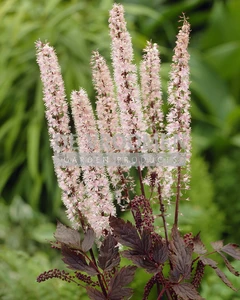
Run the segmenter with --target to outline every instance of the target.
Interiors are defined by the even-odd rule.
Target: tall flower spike
[[[139,90],[137,82],[137,73],[136,66],[132,63],[133,59],[133,52],[131,38],[127,30],[124,15],[124,10],[122,5],[114,4],[112,9],[110,12],[109,25],[112,42],[112,57],[114,72],[114,77],[117,89],[117,95],[120,111],[120,116],[123,134],[128,137],[132,135],[139,135],[147,129],[142,114]],[[133,150],[137,150],[136,140],[132,140]]]
[[[188,65],[190,57],[187,50],[189,42],[190,26],[184,15],[183,17],[183,24],[177,36],[176,46],[174,50],[173,62],[171,67],[170,78],[170,82],[168,88],[168,102],[170,106],[170,110],[167,116],[167,124],[166,128],[168,139],[168,149],[172,152],[183,153],[186,159],[186,163],[184,173],[181,167],[177,167],[176,181],[177,185],[176,198],[175,225],[177,225],[178,219],[178,206],[181,195],[181,190],[189,189],[190,173],[191,142],[190,131],[191,131],[190,124],[190,115],[189,111],[190,107],[190,94],[189,87],[190,83],[189,78],[189,65]]]
[[[88,200],[84,204],[84,213],[95,232],[97,237],[100,238],[104,230],[109,228],[109,224],[108,219],[110,215],[115,215],[115,208],[113,204],[112,197],[109,187],[109,183],[105,173],[104,167],[98,167],[82,166],[83,174],[83,178],[88,196],[89,196]],[[72,111],[78,139],[79,152],[87,154],[94,153],[100,153],[100,145],[98,136],[98,132],[91,105],[86,93],[82,88],[80,91],[75,91],[71,93],[72,103]]]
[[[152,135],[163,130],[163,125],[162,99],[161,89],[160,74],[160,59],[157,44],[152,44],[151,42],[147,42],[146,48],[144,49],[145,55],[143,56],[143,60],[140,67],[141,81],[141,88],[143,108],[144,117],[147,123],[148,128]]]
[[[143,107],[144,117],[146,120],[148,128],[151,138],[151,147],[150,151],[160,153],[162,149],[161,148],[161,132],[163,132],[163,125],[162,98],[160,76],[160,60],[158,48],[157,44],[152,44],[151,42],[147,42],[147,46],[144,50],[145,53],[142,60],[140,68],[141,80],[141,90]],[[159,166],[154,168],[148,168],[148,175],[145,179],[145,183],[151,186],[153,192],[155,189],[159,190],[157,185],[161,184],[164,179],[164,167]]]
[[[51,146],[55,155],[62,153],[71,153],[72,149],[70,141],[70,122],[68,114],[68,109],[64,87],[64,85],[58,60],[53,48],[39,41],[36,42],[37,56],[37,61],[40,69],[42,84],[43,82],[44,99],[46,116],[48,123],[48,128]],[[79,178],[81,171],[78,167],[62,167],[55,164],[55,170],[58,180],[59,186],[62,191],[62,198],[67,210],[67,215],[75,228],[77,228],[83,221],[83,216],[77,206],[79,199],[84,197],[84,186],[79,182]]]
[[[98,120],[97,119],[98,127],[100,132],[101,144],[104,152],[111,153],[115,153],[121,150],[119,147],[115,147],[115,143],[117,136],[121,136],[121,129],[119,117],[117,104],[114,91],[114,87],[109,69],[104,58],[97,52],[94,52],[91,61],[94,87],[96,91],[96,99],[97,97],[96,105]],[[125,202],[129,202],[129,196],[127,191],[129,187],[129,181],[124,174],[128,174],[129,168],[118,167],[114,167],[108,166],[107,170],[110,176],[111,182],[113,186],[116,199],[119,205],[123,205]]]
[[[97,98],[96,105],[97,114],[98,118],[97,122],[100,133],[100,136],[103,140],[102,146],[104,152],[111,152],[116,150],[112,142],[115,135],[121,133],[117,102],[116,101],[114,90],[114,84],[113,84],[109,69],[104,58],[97,51],[93,53],[91,61],[94,87],[97,93],[96,98]]]

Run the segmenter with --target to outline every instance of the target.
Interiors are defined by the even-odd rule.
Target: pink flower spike
[[[83,174],[83,179],[88,197],[87,201],[84,204],[84,214],[96,234],[97,238],[101,237],[105,229],[109,229],[108,216],[117,214],[113,202],[112,195],[109,188],[109,184],[104,167],[100,167],[82,166]],[[72,103],[72,111],[78,139],[79,154],[88,154],[93,153],[100,154],[101,152],[96,124],[92,109],[91,104],[85,91],[82,89],[79,91],[73,91],[71,95]]]
[[[147,42],[147,46],[144,50],[145,54],[141,63],[140,69],[141,79],[141,90],[143,107],[144,117],[146,120],[149,130],[153,136],[156,132],[160,133],[163,129],[163,123],[162,98],[160,76],[160,60],[158,48],[157,44],[152,44],[151,42]]]
[[[114,71],[114,77],[117,89],[117,95],[120,111],[120,116],[122,128],[122,131],[125,136],[140,135],[146,130],[146,125],[143,119],[143,115],[141,105],[139,88],[137,82],[137,72],[136,67],[133,63],[133,52],[131,38],[126,27],[126,22],[124,18],[124,10],[122,5],[114,4],[112,9],[110,12],[109,25],[112,42],[112,59]],[[139,151],[137,144],[133,141],[132,141],[135,151]]]
[[[190,83],[189,78],[189,62],[190,56],[187,49],[189,43],[190,25],[183,14],[183,23],[177,36],[176,46],[174,50],[173,62],[171,66],[170,79],[168,90],[168,101],[170,108],[169,112],[167,115],[167,124],[166,128],[168,140],[168,149],[170,153],[184,154],[186,161],[184,168],[180,167],[174,169],[172,173],[176,187],[176,195],[175,218],[174,224],[177,225],[179,212],[178,208],[180,199],[182,198],[182,192],[189,188],[190,175],[189,177],[190,169],[191,145],[190,111],[189,113],[190,105],[190,92],[189,87]]]
[[[45,44],[40,41],[36,41],[37,57],[37,62],[39,66],[43,85],[44,99],[46,116],[48,123],[48,129],[50,137],[51,146],[55,155],[57,156],[61,153],[71,153],[72,149],[70,139],[70,122],[68,114],[68,109],[64,87],[64,85],[58,60],[54,50],[49,44]],[[67,215],[72,223],[73,227],[78,228],[83,222],[83,216],[81,210],[79,210],[78,203],[80,199],[84,200],[84,187],[80,182],[79,177],[80,179],[81,169],[77,166],[62,167],[55,164],[55,172],[57,176],[59,186],[62,191],[62,199],[67,209]]]

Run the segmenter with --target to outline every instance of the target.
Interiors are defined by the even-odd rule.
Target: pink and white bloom
[[[97,122],[100,134],[101,144],[102,150],[107,153],[118,153],[125,148],[121,149],[121,143],[117,145],[118,137],[122,137],[122,131],[119,116],[119,110],[115,95],[114,86],[109,69],[104,58],[97,52],[94,52],[91,60],[93,79],[94,86],[96,93],[96,98]],[[126,192],[130,187],[128,175],[129,169],[128,167],[114,167],[108,166],[107,169],[114,191],[114,195],[119,205],[122,206],[125,202],[129,202],[129,196]]]
[[[114,4],[110,14],[109,22],[110,34],[112,41],[112,60],[114,72],[114,79],[117,90],[117,98],[120,110],[120,117],[122,128],[122,132],[126,137],[140,135],[146,131],[146,125],[143,116],[140,98],[140,93],[137,81],[137,69],[133,62],[133,52],[130,34],[128,32],[126,26],[126,22],[124,18],[124,10],[122,5]],[[141,150],[133,138],[132,143],[135,152]],[[129,151],[131,147],[127,147],[126,151]]]
[[[88,198],[84,205],[84,214],[95,232],[97,237],[100,238],[104,230],[109,228],[109,224],[108,219],[110,215],[115,215],[116,211],[113,203],[112,194],[109,188],[109,182],[105,173],[105,168],[103,167],[82,166],[83,174],[83,180]],[[101,153],[99,138],[95,119],[93,113],[91,104],[85,91],[82,89],[79,91],[73,91],[71,95],[72,103],[72,111],[78,139],[79,155],[84,154],[97,153]]]
[[[190,25],[183,15],[183,24],[177,36],[176,46],[174,50],[173,62],[171,66],[170,80],[168,88],[168,102],[170,107],[169,112],[167,115],[167,124],[166,128],[168,141],[168,149],[170,152],[183,153],[186,160],[186,164],[184,167],[184,172],[178,168],[177,173],[173,173],[175,177],[174,181],[177,185],[178,192],[180,195],[182,190],[189,189],[190,173],[191,143],[191,135],[190,137],[191,129],[190,124],[191,120],[190,115],[190,94],[189,87],[190,83],[189,76],[189,62],[190,56],[187,49],[188,49],[190,29]]]
[[[48,128],[51,146],[55,155],[62,153],[72,153],[72,149],[70,141],[70,122],[68,112],[68,107],[65,94],[64,85],[58,60],[54,50],[49,44],[43,44],[41,41],[36,42],[37,56],[37,60],[40,70],[44,94],[45,112],[48,123]],[[82,212],[77,203],[85,198],[84,186],[80,181],[81,170],[78,166],[62,167],[55,164],[55,170],[57,177],[59,186],[62,191],[62,198],[67,210],[67,215],[72,223],[73,227],[77,228],[81,224]]]
[[[155,134],[160,134],[163,129],[163,117],[164,117],[162,109],[162,98],[160,76],[160,59],[159,54],[158,47],[156,43],[147,42],[147,46],[144,50],[145,53],[142,60],[140,68],[141,82],[141,92],[143,108],[144,115],[151,137]]]

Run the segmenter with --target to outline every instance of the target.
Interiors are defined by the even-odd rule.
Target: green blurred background
[[[67,94],[81,86],[86,89],[94,104],[94,95],[89,64],[91,51],[98,49],[110,62],[110,39],[108,31],[108,13],[114,2],[110,0],[0,0],[0,207],[0,299],[9,300],[28,299],[87,299],[83,291],[72,285],[55,279],[38,285],[35,280],[38,274],[51,268],[63,266],[57,252],[51,249],[48,243],[52,238],[57,218],[67,223],[53,168],[45,118],[39,70],[35,60],[35,51],[34,42],[38,39],[49,41],[56,49],[64,78]],[[201,232],[204,241],[208,244],[213,240],[222,239],[240,244],[240,194],[239,190],[240,178],[240,0],[199,0],[175,1],[153,0],[126,0],[117,2],[124,4],[129,30],[132,36],[136,63],[140,62],[142,51],[148,39],[159,44],[161,53],[162,67],[161,75],[165,101],[169,69],[177,31],[179,17],[184,11],[188,17],[192,28],[190,46],[191,61],[192,123],[194,153],[192,163],[191,202],[182,205],[181,230],[186,231]],[[209,270],[202,287],[202,296],[210,300],[220,299],[231,300],[240,299],[240,293],[236,294],[222,284]],[[134,283],[137,292],[132,299],[141,299],[143,284],[148,276],[139,272]],[[233,277],[236,288],[240,288],[240,281]],[[153,292],[151,300],[156,298]],[[240,264],[235,263],[239,270]]]

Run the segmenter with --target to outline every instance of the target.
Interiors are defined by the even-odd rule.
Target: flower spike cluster
[[[127,30],[123,6],[115,4],[110,12],[109,24],[112,43],[112,60],[114,80],[104,58],[97,52],[93,53],[91,60],[93,82],[96,93],[96,117],[87,94],[82,88],[78,91],[73,91],[71,95],[71,107],[77,138],[78,152],[74,151],[63,81],[55,52],[48,44],[37,42],[37,61],[40,67],[51,146],[54,153],[55,170],[67,210],[67,215],[75,229],[67,227],[59,222],[54,236],[56,241],[51,243],[53,248],[61,250],[62,259],[68,268],[76,272],[71,274],[54,268],[39,275],[36,281],[40,282],[53,278],[58,278],[85,288],[90,299],[130,299],[134,292],[128,286],[133,280],[136,269],[140,268],[152,275],[143,289],[143,299],[147,299],[154,287],[156,299],[171,299],[203,300],[198,291],[203,278],[205,267],[211,267],[225,284],[233,290],[237,290],[218,267],[216,262],[208,257],[212,253],[219,253],[229,270],[235,277],[240,275],[231,264],[225,254],[240,261],[240,246],[231,243],[224,245],[222,241],[211,243],[214,251],[208,252],[200,238],[200,233],[193,237],[192,233],[181,235],[178,229],[179,223],[180,202],[189,186],[189,175],[191,151],[190,124],[189,58],[188,49],[190,26],[184,15],[177,39],[172,63],[168,88],[168,111],[164,120],[160,75],[160,59],[157,44],[147,42],[140,68],[140,88],[138,84],[137,71],[133,61],[133,52],[130,35]],[[167,221],[166,205],[174,204],[175,212],[171,228]],[[127,207],[131,212],[129,220],[117,217],[117,208]],[[121,256],[131,261],[132,265],[121,266]],[[133,168],[128,161],[141,158]],[[156,203],[156,199],[160,210],[156,213]],[[127,165],[120,163],[122,156]],[[95,242],[98,247],[97,251],[93,251]],[[119,245],[124,246],[124,251],[120,251]],[[114,164],[114,156],[118,163]]]
[[[123,6],[115,4],[110,12],[109,25],[112,42],[112,60],[114,75],[114,82],[105,60],[97,51],[93,53],[91,61],[93,81],[96,92],[96,99],[97,119],[95,119],[91,104],[85,91],[81,89],[71,94],[72,104],[72,109],[78,142],[78,149],[80,154],[129,152],[151,152],[162,153],[166,149],[159,144],[163,131],[167,131],[167,151],[187,154],[187,169],[189,165],[191,148],[190,143],[189,86],[188,54],[187,49],[189,38],[189,25],[185,18],[181,29],[178,34],[168,91],[170,108],[167,118],[167,125],[164,129],[164,116],[162,110],[162,98],[160,76],[160,60],[158,46],[152,42],[147,43],[140,68],[141,74],[141,95],[138,84],[137,69],[133,62],[133,52],[130,34],[127,30]],[[100,238],[105,229],[109,229],[108,219],[110,215],[114,216],[116,212],[113,202],[114,198],[120,206],[131,201],[130,193],[134,193],[133,179],[129,174],[130,167],[99,167],[81,166],[77,164],[73,166],[55,166],[58,181],[63,193],[63,201],[67,208],[67,214],[74,227],[84,224],[85,229],[89,224]],[[55,154],[72,153],[71,134],[68,110],[62,77],[55,52],[48,44],[37,42],[37,59],[41,72],[41,77],[44,87],[44,95],[51,145]],[[178,178],[176,179],[176,167],[161,167],[149,168],[148,176],[142,179],[141,168],[138,169],[142,194],[145,198],[144,183],[148,183],[152,188],[153,198],[158,199],[163,211],[163,200],[169,203],[173,193],[173,184],[177,181],[178,190],[177,197],[181,197],[181,191],[188,188],[189,176],[187,171],[182,172],[178,167]],[[112,139],[120,136],[128,138],[129,143],[118,149]],[[144,134],[154,139],[151,149],[145,149],[141,138]],[[176,134],[179,140],[176,145],[175,139]],[[111,180],[111,189],[109,185]]]

